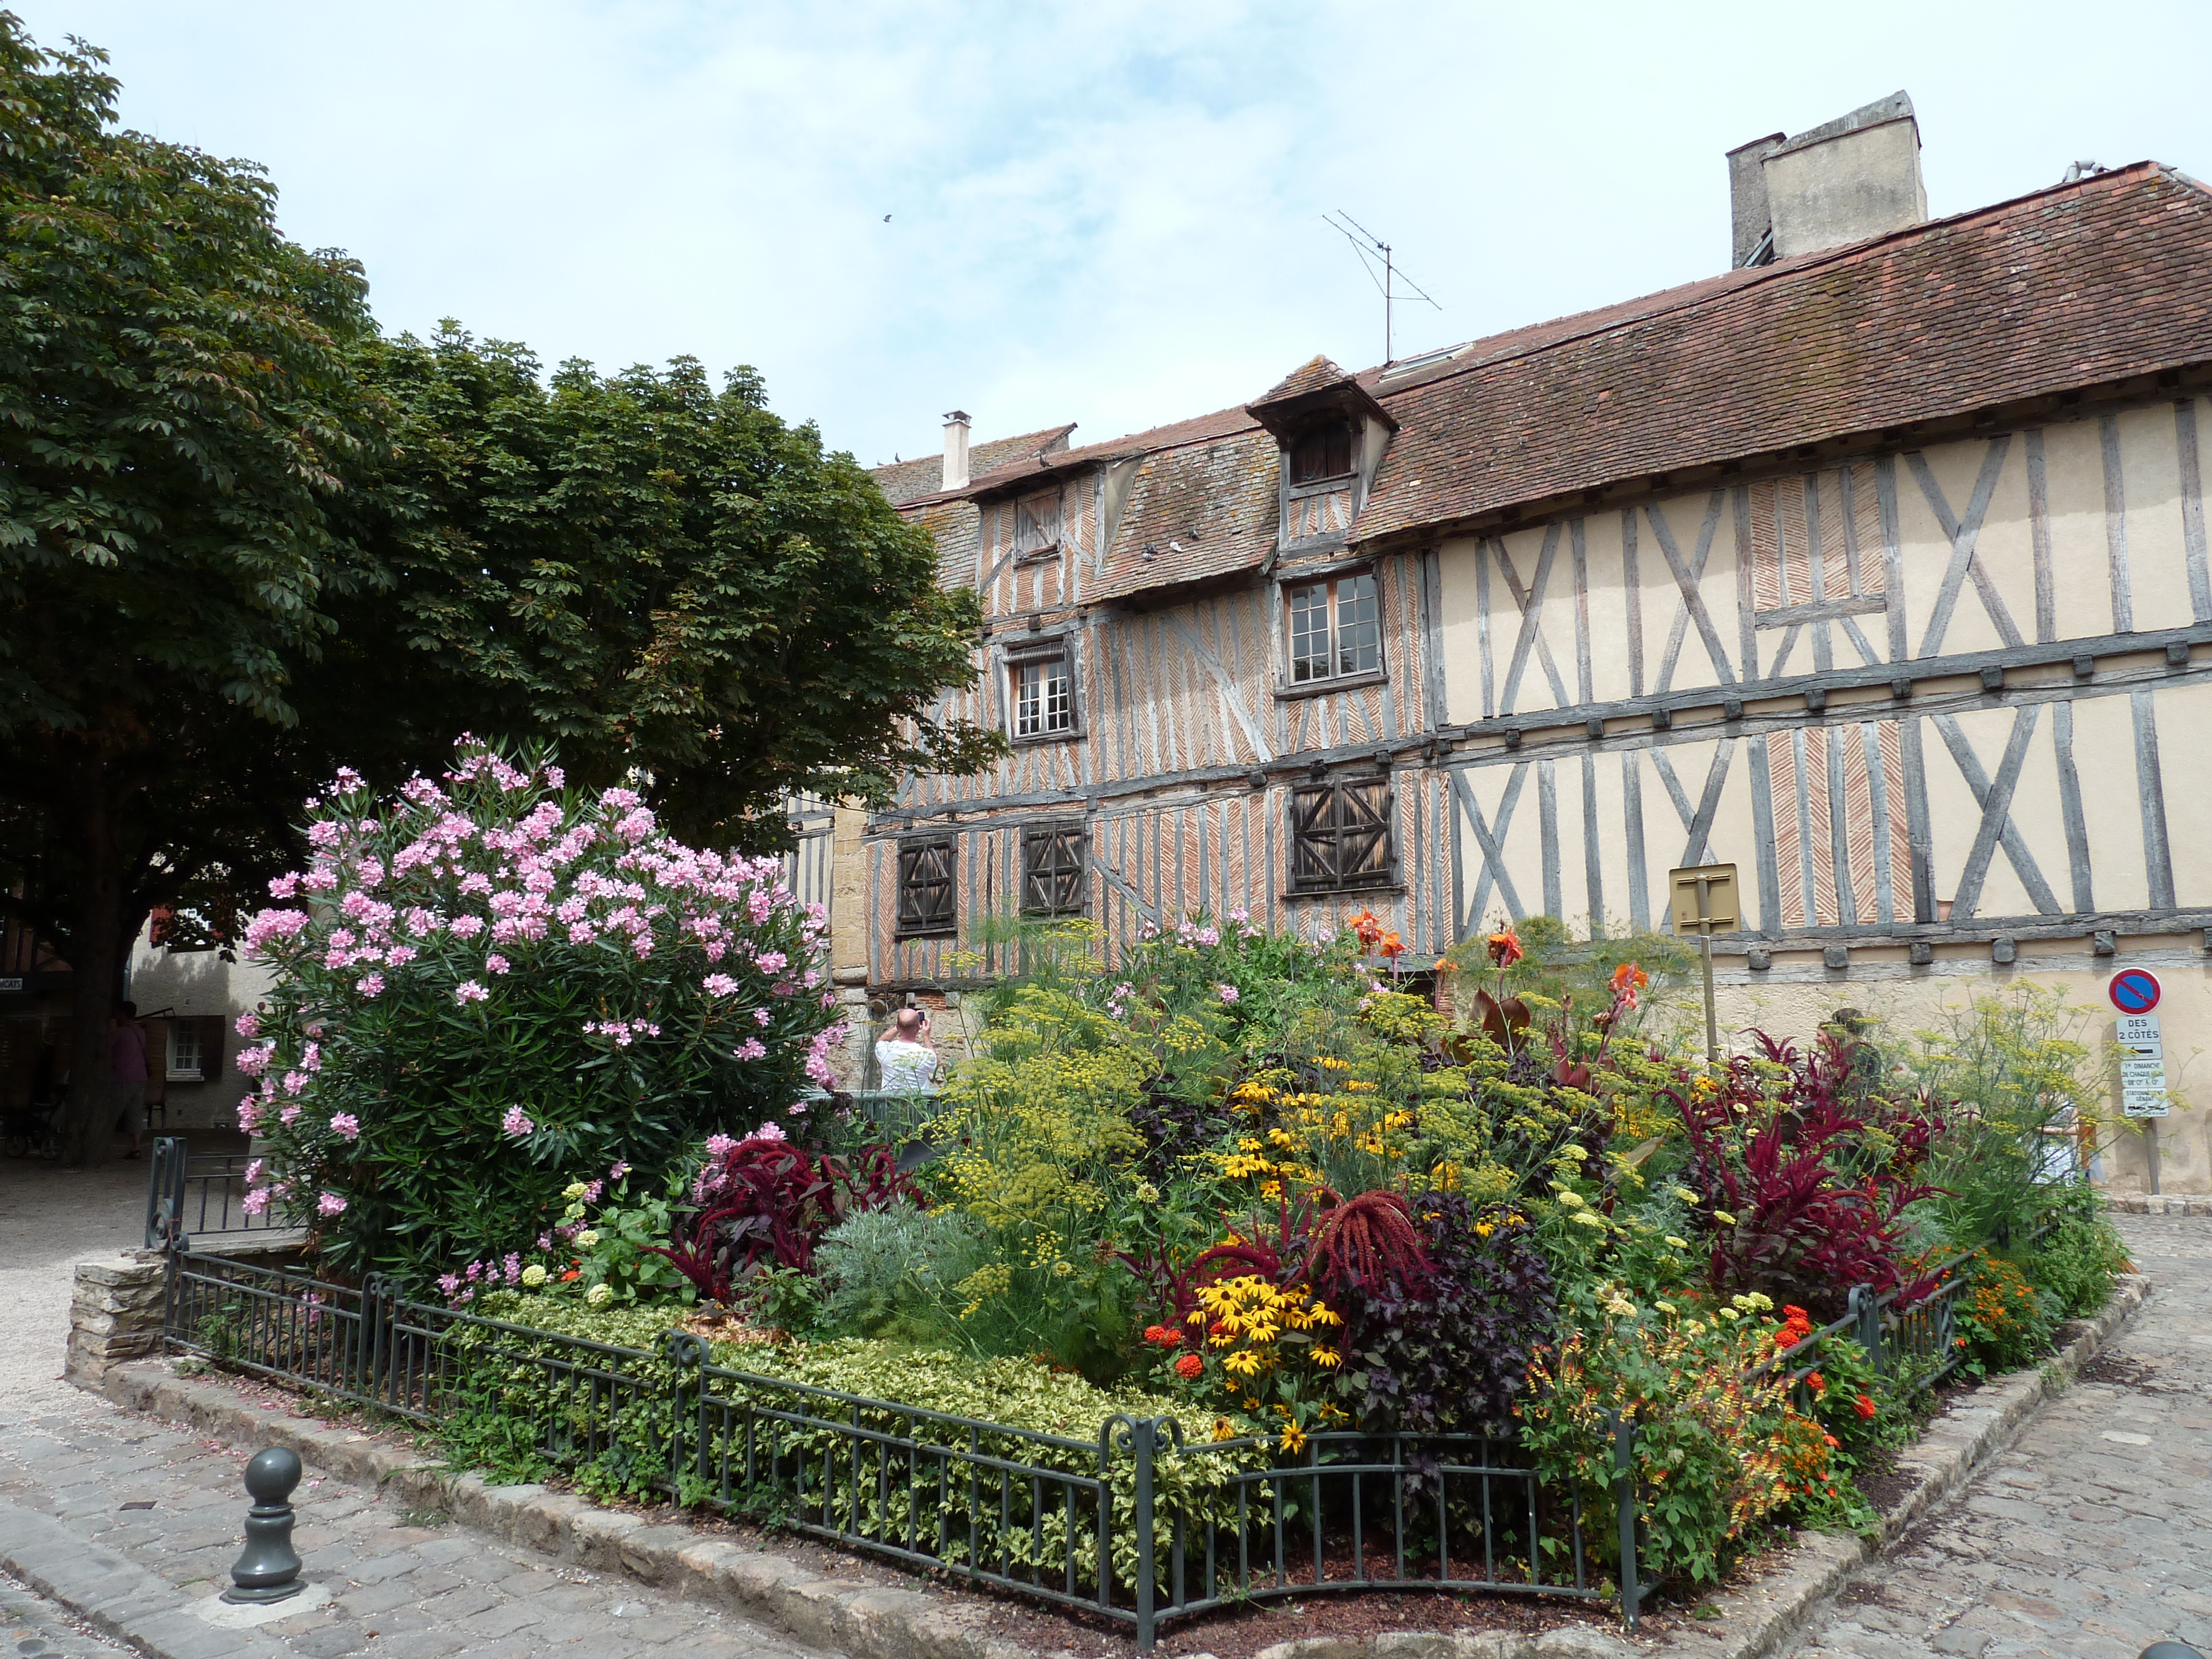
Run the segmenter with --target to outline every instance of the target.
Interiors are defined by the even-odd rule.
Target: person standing
[[[130,1158],[138,1158],[143,1125],[145,1090],[149,1074],[144,1029],[137,1021],[136,1004],[127,1000],[117,1004],[108,1050],[108,1083],[116,1131],[130,1135]]]
[[[919,1009],[909,1007],[900,1010],[892,1026],[874,1045],[880,1076],[878,1089],[889,1093],[921,1093],[934,1089],[939,1058],[929,1044],[927,1016]]]

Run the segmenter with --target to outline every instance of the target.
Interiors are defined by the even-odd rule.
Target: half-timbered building
[[[2025,975],[2096,1000],[2116,966],[2150,966],[2168,981],[2168,1065],[2183,1105],[2162,1142],[2167,1188],[2212,1188],[2212,1145],[2186,1054],[2212,1034],[2212,798],[2202,760],[2212,726],[2212,610],[2200,438],[2212,410],[2212,193],[2154,162],[2092,173],[1990,209],[1926,222],[1910,104],[1900,96],[1794,141],[1778,135],[1734,154],[1735,266],[1711,280],[1357,374],[1316,357],[1252,403],[1104,444],[1030,434],[967,477],[964,416],[935,483],[899,503],[937,537],[943,576],[983,596],[979,682],[953,711],[1004,729],[1012,758],[975,778],[915,777],[861,836],[854,886],[867,925],[842,945],[878,994],[946,987],[1000,966],[974,927],[985,914],[1086,915],[1116,948],[1152,921],[1203,909],[1309,933],[1370,908],[1425,960],[1497,918],[1550,914],[1580,933],[1663,924],[1670,866],[1731,860],[1742,871],[1746,927],[1721,947],[1729,1015],[1802,1030],[1842,1003],[1923,1017],[1930,1003]],[[2114,1174],[2137,1185],[2150,1173],[2130,1142]]]

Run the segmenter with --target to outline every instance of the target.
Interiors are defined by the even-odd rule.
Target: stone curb
[[[2119,1278],[2108,1305],[2092,1319],[2063,1326],[2059,1350],[2041,1365],[1975,1389],[1947,1411],[1899,1461],[1898,1472],[1912,1478],[1915,1484],[1871,1539],[1806,1534],[1784,1554],[1777,1567],[1743,1589],[1716,1592],[1705,1601],[1721,1614],[1715,1620],[1637,1644],[1648,1659],[1767,1659],[1804,1631],[1821,1606],[1865,1565],[1874,1560],[2009,1445],[2045,1397],[2063,1390],[2148,1299],[2151,1282],[2139,1275]]]
[[[1028,1650],[981,1630],[982,1610],[947,1607],[921,1592],[831,1578],[801,1563],[698,1532],[686,1524],[650,1525],[642,1518],[538,1485],[495,1486],[476,1474],[456,1475],[442,1463],[391,1446],[370,1434],[283,1413],[256,1410],[228,1389],[175,1375],[165,1360],[113,1367],[102,1378],[100,1391],[126,1409],[190,1425],[242,1444],[286,1446],[317,1468],[411,1508],[443,1510],[471,1528],[581,1566],[611,1572],[774,1624],[805,1643],[871,1659],[1034,1659]]]
[[[870,1659],[1038,1659],[1032,1650],[978,1629],[985,1615],[981,1608],[949,1607],[921,1592],[824,1577],[812,1566],[700,1533],[685,1524],[648,1525],[642,1518],[538,1485],[497,1486],[389,1445],[370,1433],[250,1406],[228,1389],[176,1375],[167,1360],[112,1366],[100,1381],[100,1392],[125,1409],[184,1424],[241,1444],[287,1446],[314,1468],[411,1508],[443,1510],[470,1528],[586,1568],[615,1573],[775,1624],[802,1641]],[[1391,1632],[1372,1638],[1375,1659],[1614,1659],[1631,1651],[1620,1638],[1589,1626],[1564,1626],[1529,1637],[1516,1632]],[[1355,1659],[1363,1644],[1337,1638],[1308,1638],[1266,1649],[1255,1659]]]
[[[120,1641],[155,1659],[298,1659],[295,1650],[280,1640],[246,1630],[217,1628],[188,1610],[192,1601],[176,1586],[113,1550],[83,1538],[50,1516],[0,1501],[0,1566],[111,1639]]]
[[[2114,1212],[2137,1215],[2212,1219],[2212,1194],[2126,1194],[2108,1196],[2107,1207]]]
[[[229,1389],[176,1375],[165,1360],[112,1367],[99,1389],[118,1405],[244,1443],[285,1445],[323,1471],[416,1508],[447,1510],[463,1525],[599,1571],[612,1571],[775,1624],[802,1641],[872,1659],[1036,1659],[1029,1650],[979,1630],[981,1610],[945,1607],[920,1592],[830,1578],[787,1558],[701,1534],[684,1523],[660,1525],[537,1485],[496,1486],[388,1445],[370,1433],[251,1407]],[[2063,1347],[2040,1368],[1978,1389],[1936,1423],[1899,1466],[1917,1481],[1873,1541],[1810,1534],[1755,1584],[1709,1597],[1722,1616],[1708,1626],[1634,1644],[1636,1651],[1676,1659],[1765,1659],[1796,1632],[1863,1561],[1885,1548],[2008,1443],[2045,1395],[2063,1388],[2145,1300],[2148,1280],[2124,1278],[2096,1319],[2071,1326]],[[1567,1626],[1528,1637],[1516,1632],[1385,1632],[1366,1639],[1308,1638],[1264,1648],[1254,1659],[1602,1659],[1632,1650],[1620,1637],[1590,1626]],[[148,1647],[164,1659],[197,1659],[195,1656]]]

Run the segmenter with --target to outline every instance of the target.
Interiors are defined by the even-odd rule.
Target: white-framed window
[[[169,1079],[175,1080],[199,1080],[204,1070],[201,1025],[198,1020],[173,1018],[167,1024],[167,1073]]]
[[[1017,739],[1037,739],[1072,735],[1076,728],[1073,677],[1068,656],[1064,653],[1025,656],[1009,664],[1013,737]]]
[[[1287,589],[1290,680],[1292,686],[1380,672],[1382,666],[1378,595],[1374,574],[1364,572],[1292,586]]]

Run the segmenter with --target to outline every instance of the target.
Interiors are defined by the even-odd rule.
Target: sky
[[[2160,160],[2212,179],[2212,102],[2202,94],[2212,5],[2193,3],[1742,5],[1324,3],[709,3],[708,0],[378,0],[378,3],[6,0],[42,43],[75,33],[111,52],[125,125],[268,168],[288,235],[361,258],[384,327],[426,333],[441,320],[611,370],[682,355],[763,374],[774,407],[871,465],[938,450],[944,411],[969,410],[977,441],[1074,420],[1080,444],[1248,401],[1317,352],[1356,368],[1384,358],[1382,302],[1364,264],[1322,215],[1344,211],[1393,244],[1397,262],[1441,306],[1399,305],[1397,357],[1710,276],[1729,262],[1725,150],[1771,131],[1798,132],[1902,88],[1916,102],[1930,214],[1964,211],[2057,182],[2070,161]]]

